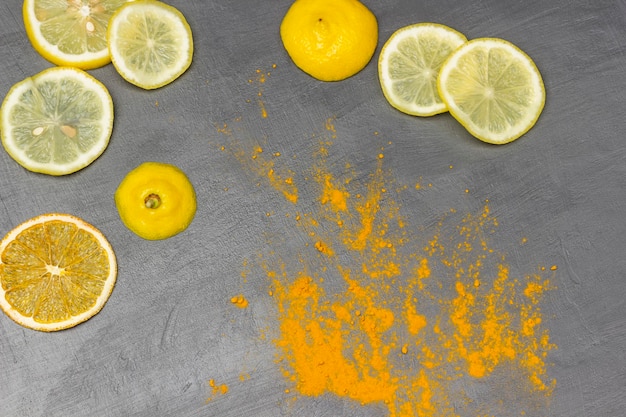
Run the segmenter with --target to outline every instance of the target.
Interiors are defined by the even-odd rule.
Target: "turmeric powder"
[[[556,383],[547,373],[548,353],[557,347],[551,342],[541,311],[541,297],[552,288],[549,279],[540,273],[522,274],[507,264],[505,255],[493,249],[487,236],[499,226],[487,202],[479,213],[462,215],[453,210],[444,215],[435,228],[423,228],[416,235],[393,192],[421,192],[422,187],[395,187],[392,172],[383,168],[384,158],[375,158],[376,166],[368,182],[357,185],[348,177],[336,177],[325,163],[330,142],[324,142],[315,156],[313,180],[298,184],[303,194],[319,196],[310,213],[297,212],[293,226],[324,256],[324,274],[332,274],[342,282],[343,286],[329,285],[316,272],[316,263],[301,255],[300,267],[281,261],[281,249],[273,242],[270,261],[264,262],[276,306],[279,326],[276,333],[277,360],[294,393],[304,396],[334,395],[351,399],[362,405],[377,404],[386,407],[389,417],[443,417],[498,414],[473,400],[461,387],[470,387],[477,382],[513,392],[523,390],[537,402],[547,401]],[[283,185],[270,181],[269,185],[289,199]],[[336,138],[333,119],[327,119],[325,129]],[[508,375],[515,375],[510,386],[502,388],[501,380]],[[527,404],[520,403],[515,406],[523,410]]]

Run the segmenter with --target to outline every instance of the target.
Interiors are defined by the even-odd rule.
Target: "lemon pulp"
[[[89,74],[79,69],[67,67],[52,67],[22,81],[12,87],[3,102],[1,111],[2,143],[8,153],[20,164],[31,171],[55,175],[66,175],[79,170],[89,165],[102,154],[108,145],[112,131],[113,119],[113,105],[111,97],[106,87]]]
[[[191,29],[182,13],[174,7],[155,0],[139,0],[122,6],[112,17],[108,29],[108,42],[113,64],[120,75],[129,82],[145,89],[155,89],[171,83],[186,71],[191,66],[193,51],[193,41]]]
[[[383,47],[379,59],[379,79],[384,96],[393,107],[405,113],[418,116],[429,116],[447,111],[447,107],[440,97],[437,88],[437,79],[441,66],[445,60],[454,50],[467,41],[466,37],[457,31],[444,25],[433,23],[419,23],[399,29],[391,35]]]
[[[473,135],[479,139],[492,144],[501,144],[508,143],[520,137],[535,125],[543,109],[545,102],[545,89],[541,75],[532,59],[516,46],[505,40],[493,38],[479,38],[468,42],[453,52],[442,66],[438,79],[438,89],[451,114]]]
[[[25,0],[23,4],[23,16],[26,32],[33,46],[44,58],[57,65],[72,66],[84,69],[91,69],[100,67],[109,63],[110,59],[106,36],[109,19],[119,7],[131,0]]]

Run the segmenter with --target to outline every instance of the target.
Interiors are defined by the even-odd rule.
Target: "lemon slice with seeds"
[[[113,118],[113,103],[106,87],[93,77],[80,69],[67,67],[52,67],[22,81],[12,87],[3,101],[0,115],[2,144],[11,157],[28,170],[53,175],[63,175],[72,173],[86,167],[102,154],[108,145],[112,130]]]
[[[543,81],[539,71],[530,57],[510,42],[495,38],[479,38],[468,42],[453,52],[442,66],[438,80],[438,89],[451,114],[475,137],[485,142],[495,144],[504,144],[517,139],[534,126],[542,111],[545,103],[545,90]]]
[[[112,17],[109,23],[108,36],[108,42],[113,64],[121,76],[129,82],[145,89],[155,89],[171,83],[186,71],[191,64],[193,52],[193,41],[191,29],[182,13],[175,8],[159,1],[153,0],[140,0],[128,4],[120,8]]]
[[[84,69],[91,69],[100,67],[109,63],[110,59],[106,38],[108,21],[117,8],[131,0],[25,0],[23,4],[23,17],[27,34],[33,46],[44,58],[57,65],[72,66]]]
[[[379,58],[379,79],[384,96],[393,107],[407,114],[419,116],[430,116],[447,111],[447,107],[441,99],[437,90],[437,78],[441,65],[454,50],[467,41],[465,36],[453,29],[443,25],[434,23],[419,23],[401,28],[392,34],[381,50]]]
[[[72,327],[89,319],[100,311],[110,296],[116,280],[117,272],[116,257],[110,244],[98,229],[75,216],[53,213],[32,218],[9,232],[0,243],[0,307],[9,317],[22,326],[41,331],[56,331]]]

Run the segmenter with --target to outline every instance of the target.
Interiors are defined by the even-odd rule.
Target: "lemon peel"
[[[296,66],[306,73],[321,81],[340,81],[355,75],[367,65],[373,56],[378,40],[378,25],[376,17],[367,7],[357,0],[296,0],[287,11],[280,25],[280,34],[284,47]]]

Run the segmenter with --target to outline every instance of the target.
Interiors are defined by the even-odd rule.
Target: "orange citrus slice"
[[[107,301],[113,289],[117,274],[116,258],[111,246],[102,233],[93,226],[72,215],[54,213],[39,216],[26,221],[8,233],[0,243],[0,308],[14,321],[27,328],[43,331],[56,331],[72,327],[87,320],[99,312]]]

